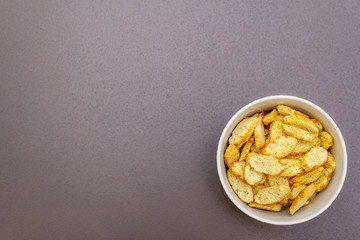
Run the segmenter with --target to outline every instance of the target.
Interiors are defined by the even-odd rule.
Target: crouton
[[[297,155],[308,152],[310,149],[316,145],[318,138],[316,138],[316,140],[312,142],[302,140],[298,140],[297,144],[296,145],[290,154],[291,155]]]
[[[290,214],[292,215],[302,207],[314,193],[316,189],[314,184],[312,184],[308,186],[302,191],[300,193],[294,200],[289,209]]]
[[[294,111],[293,109],[287,106],[283,105],[278,105],[277,108],[278,113],[282,115],[291,115]]]
[[[250,207],[262,209],[270,211],[277,211],[275,212],[281,211],[282,205],[277,203],[271,204],[259,204],[255,202],[249,204]]]
[[[285,177],[292,177],[297,175],[303,172],[301,161],[296,159],[291,159],[285,158],[278,160],[285,166],[285,170],[281,173],[280,172],[280,176]]]
[[[323,129],[322,124],[316,119],[311,119],[311,120],[316,126],[319,130],[320,133]]]
[[[296,176],[290,179],[292,183],[307,184],[311,183],[315,181],[323,175],[324,168],[322,167],[320,167],[316,169],[301,176]]]
[[[248,156],[247,161],[256,171],[271,175],[276,175],[278,174],[285,169],[284,164],[280,163],[278,158],[271,156],[253,153],[249,153]]]
[[[261,151],[259,148],[258,150],[256,146],[254,143],[251,147],[250,152],[259,153],[261,153]]]
[[[266,187],[266,186],[262,184],[258,184],[258,185],[253,186],[253,190],[254,196],[258,191],[259,190]]]
[[[329,183],[331,179],[332,173],[333,172],[332,169],[328,168],[327,167],[324,171],[324,173],[319,179],[314,182],[316,188],[316,192],[320,192],[321,191],[325,188],[326,188]]]
[[[231,186],[234,191],[241,200],[246,203],[249,203],[253,202],[254,198],[253,190],[251,186],[242,181],[241,178],[237,177],[234,175],[229,171],[228,170],[227,175],[228,179]]]
[[[321,145],[320,146],[327,150],[333,145],[333,140],[331,135],[327,132],[326,131],[322,131],[321,133],[320,131],[319,138],[321,143],[320,143]]]
[[[262,173],[258,172],[255,170],[247,163],[244,170],[245,178],[246,182],[250,185],[255,185],[261,182],[265,175]]]
[[[273,121],[274,121],[278,114],[278,111],[275,109],[273,109],[270,113],[266,114],[262,120],[263,122],[263,124],[267,125]]]
[[[310,119],[308,116],[301,114],[295,111],[293,114],[289,115],[284,117],[284,122],[288,124],[294,125],[301,128],[306,130],[316,135],[316,137],[319,133],[319,130],[316,124],[312,121]]]
[[[264,182],[268,180],[267,179],[266,174],[263,174],[263,176],[260,182],[259,183],[259,184],[263,184],[266,183]]]
[[[304,158],[302,160],[303,169],[306,171],[310,171],[313,169],[318,167],[326,163],[328,156],[327,150],[321,147],[313,147],[309,152],[305,154]]]
[[[265,133],[264,126],[262,121],[262,117],[259,117],[258,120],[257,124],[254,131],[255,140],[255,144],[257,148],[258,149],[262,149],[265,143]]]
[[[297,140],[295,138],[287,136],[281,136],[283,137],[278,137],[278,138],[273,141],[275,142],[270,143],[262,150],[262,154],[271,155],[279,158],[283,158],[290,154],[296,145],[297,144]]]
[[[246,163],[245,161],[236,161],[231,164],[229,169],[232,174],[236,176],[242,178],[240,179],[245,179],[244,171]]]
[[[258,120],[258,117],[253,116],[253,117],[248,118],[241,121],[236,127],[233,131],[231,136],[229,139],[229,144],[236,145],[240,148],[250,137],[253,133]]]
[[[252,145],[253,145],[254,141],[254,136],[251,136],[244,146],[243,146],[239,160],[240,161],[245,161],[250,150]]]
[[[305,153],[303,153],[298,155],[294,155],[288,154],[290,155],[286,156],[286,159],[293,159],[302,160],[302,159],[305,155]]]
[[[328,157],[326,162],[324,166],[326,167],[324,168],[330,168],[333,172],[335,169],[336,165],[335,160],[333,156],[329,151],[328,153]]]
[[[276,120],[271,123],[269,131],[270,137],[270,141],[273,142],[279,137],[284,136],[285,136],[283,129],[283,122],[278,120]]]
[[[283,122],[284,120],[284,116],[282,115],[277,115],[274,121],[278,120]]]
[[[313,195],[310,196],[308,200],[309,202],[314,199],[316,195],[316,190],[313,194]],[[314,182],[314,184],[315,184],[315,183]]]
[[[239,148],[234,145],[229,145],[226,150],[224,156],[224,160],[227,166],[230,167],[230,164],[234,162],[239,160],[240,155],[239,150]]]
[[[315,141],[316,137],[315,135],[305,130],[298,127],[286,124],[283,124],[283,131],[288,135],[296,138],[301,140],[310,141],[310,142]]]
[[[291,190],[290,200],[292,200],[296,198],[302,190],[303,191],[306,187],[306,185],[297,183],[296,183],[292,185]]]
[[[254,201],[259,204],[273,204],[278,202],[285,198],[291,191],[289,186],[285,185],[274,185],[276,186],[272,186],[260,189],[257,193],[254,198]]]
[[[267,178],[268,178],[269,184],[270,186],[279,185],[285,185],[290,186],[289,181],[290,180],[286,177],[281,176],[277,175],[268,175]]]

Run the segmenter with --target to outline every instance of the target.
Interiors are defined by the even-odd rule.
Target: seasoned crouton
[[[316,141],[312,142],[302,140],[298,140],[297,144],[296,145],[290,154],[291,155],[297,155],[308,152],[316,143]]]
[[[233,175],[234,175],[241,178],[241,179],[245,179],[244,171],[246,163],[245,161],[236,161],[231,164],[229,169]]]
[[[310,171],[313,169],[318,167],[326,163],[328,156],[327,150],[321,147],[313,147],[309,152],[305,154],[304,158],[302,160],[303,169],[306,171]]]
[[[279,160],[285,167],[285,169],[281,174],[280,172],[280,176],[287,177],[291,177],[295,176],[299,174],[304,171],[303,170],[302,165],[300,160],[284,158]]]
[[[265,115],[262,121],[263,121],[263,124],[267,125],[273,121],[274,121],[278,114],[278,111],[275,109],[274,108],[271,112]]]
[[[265,177],[264,173],[256,172],[258,171],[254,170],[248,163],[245,166],[244,172],[245,174],[245,178],[246,182],[250,185],[255,185],[261,182],[264,177]]]
[[[262,154],[271,155],[279,158],[283,158],[290,154],[296,145],[297,144],[297,140],[295,138],[287,136],[281,136],[283,137],[278,137],[278,138],[273,141],[275,142],[270,143],[262,150]]]
[[[224,156],[224,160],[227,166],[230,167],[230,164],[234,162],[239,160],[240,155],[239,150],[239,148],[234,145],[229,145],[226,150]]]
[[[319,138],[321,143],[320,143],[321,145],[320,146],[327,150],[333,145],[333,140],[331,135],[327,132],[326,131],[322,131],[321,133],[320,131]]]
[[[292,185],[291,190],[290,200],[292,200],[296,198],[300,192],[304,190],[306,187],[306,185],[297,183],[296,183]]]
[[[274,185],[276,186],[272,186],[260,189],[257,193],[254,198],[254,201],[259,204],[273,204],[278,202],[284,199],[291,191],[289,186],[285,185]]]
[[[278,113],[282,115],[289,115],[293,113],[294,111],[293,109],[287,106],[283,105],[278,105],[277,108]]]
[[[324,173],[319,179],[314,182],[316,188],[316,192],[320,192],[321,191],[325,188],[326,188],[329,183],[331,179],[332,173],[333,172],[332,169],[328,168],[327,167],[324,171]]]
[[[255,128],[254,134],[255,138],[255,144],[257,148],[258,149],[262,149],[265,143],[265,131],[264,126],[262,121],[262,117],[259,117],[258,120],[257,124]]]
[[[285,185],[290,186],[289,181],[290,180],[286,177],[281,176],[277,175],[268,175],[267,178],[268,178],[269,184],[270,186],[279,185]]]
[[[319,130],[320,133],[323,129],[322,124],[316,119],[311,119],[312,122],[316,125]]]
[[[276,120],[271,123],[269,131],[270,137],[270,141],[273,142],[279,137],[284,136],[285,136],[283,129],[283,122],[278,120]]]
[[[301,140],[310,141],[315,141],[316,137],[317,136],[305,130],[298,127],[286,124],[283,124],[283,131],[288,135],[296,138]]]
[[[257,122],[258,121],[258,117],[254,116],[249,118],[248,118],[241,121],[236,127],[233,131],[231,136],[229,139],[229,144],[236,145],[240,148],[250,137],[253,133]]]
[[[251,207],[267,210],[270,211],[277,211],[275,212],[281,211],[282,205],[277,203],[271,204],[259,204],[255,202],[251,203],[248,205]]]
[[[292,183],[307,184],[311,183],[315,181],[323,175],[324,169],[323,167],[320,167],[312,171],[300,176],[296,176],[290,179]]]
[[[244,146],[243,146],[239,160],[240,161],[245,161],[250,150],[252,145],[253,145],[254,141],[254,136],[251,136]]]
[[[309,117],[303,114],[300,114],[296,111],[292,114],[284,117],[284,122],[288,124],[291,124],[304,129],[316,135],[316,137],[319,133],[319,130],[316,124],[312,121],[311,121]]]
[[[333,172],[335,169],[336,165],[335,160],[333,156],[329,151],[328,153],[328,157],[326,162],[324,166],[326,167],[324,168],[330,168]]]
[[[253,185],[253,190],[254,196],[258,191],[259,190],[266,187],[264,184],[258,184],[254,186]]]
[[[283,164],[279,162],[279,159],[275,157],[271,156],[253,153],[249,153],[247,160],[247,161],[256,171],[271,175],[276,175],[283,171],[285,168]]]
[[[237,177],[234,175],[229,171],[228,170],[227,175],[228,179],[231,186],[234,191],[242,201],[246,203],[250,203],[253,202],[254,196],[252,187],[241,180],[241,178]]]
[[[292,215],[302,207],[315,192],[316,189],[314,184],[310,184],[312,185],[307,186],[294,200],[289,209],[290,214]]]

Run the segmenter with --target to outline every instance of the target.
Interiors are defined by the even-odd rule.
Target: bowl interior
[[[262,98],[247,105],[234,115],[225,128],[219,142],[217,158],[219,176],[226,193],[236,206],[248,215],[260,221],[273,224],[282,225],[289,225],[303,222],[311,219],[317,216],[330,206],[337,196],[340,191],[344,181],[346,173],[347,162],[346,147],[342,136],[334,121],[320,108],[314,104],[304,99],[288,96],[274,96],[272,97]],[[288,209],[283,208],[282,212],[272,212],[251,208],[241,201],[233,191],[227,180],[226,173],[227,169],[223,159],[223,154],[228,144],[227,141],[238,122],[245,117],[261,111],[269,111],[279,104],[283,104],[291,107],[319,120],[323,124],[323,129],[329,132],[333,137],[333,141],[334,145],[329,150],[334,156],[336,163],[336,168],[333,174],[332,179],[325,190],[317,194],[316,198],[307,206],[299,210],[292,216],[289,214]]]

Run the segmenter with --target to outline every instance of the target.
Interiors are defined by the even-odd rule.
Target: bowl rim
[[[270,96],[264,97],[253,101],[244,106],[233,115],[227,123],[223,130],[218,143],[217,154],[217,169],[219,178],[222,186],[229,199],[243,212],[249,216],[259,221],[270,224],[277,225],[292,225],[302,223],[310,220],[318,216],[322,213],[332,204],[339,194],[344,184],[346,176],[347,170],[347,154],[346,145],[341,132],[334,120],[320,107],[308,100],[299,97],[287,95],[274,95]],[[308,217],[290,222],[278,222],[273,220],[269,220],[258,216],[246,210],[243,206],[239,204],[238,199],[233,198],[228,189],[225,182],[224,174],[221,170],[221,164],[223,164],[222,154],[221,147],[225,139],[225,135],[227,131],[236,118],[241,114],[247,109],[262,102],[277,99],[290,99],[305,103],[311,106],[316,109],[327,118],[332,125],[339,136],[341,146],[344,150],[344,157],[343,155],[344,165],[343,170],[341,174],[340,182],[335,193],[323,207],[316,213]]]

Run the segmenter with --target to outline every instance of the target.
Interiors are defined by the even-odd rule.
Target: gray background
[[[252,1],[240,3],[233,1],[50,1],[0,0],[0,239],[277,239],[281,238],[304,239],[357,239],[359,235],[359,134],[360,16],[360,1]],[[258,98],[275,94],[285,94],[303,97],[319,105],[333,117],[342,131],[348,148],[349,163],[348,174],[343,190],[329,209],[320,216],[306,223],[285,227],[263,224],[246,216],[231,203],[220,185],[215,165],[217,143],[223,128],[231,116],[244,105]]]

